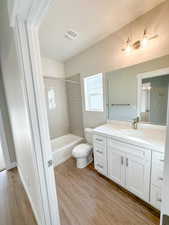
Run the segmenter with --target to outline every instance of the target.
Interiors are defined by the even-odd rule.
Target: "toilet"
[[[85,140],[86,138],[87,143],[83,143],[76,146],[72,151],[72,155],[76,160],[76,167],[79,168],[84,168],[89,164],[91,163],[93,159],[92,154],[92,135],[93,129],[89,128],[85,128],[84,130],[85,136]]]

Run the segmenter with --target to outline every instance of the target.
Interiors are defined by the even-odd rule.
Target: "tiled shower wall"
[[[44,80],[45,85],[46,101],[47,105],[48,121],[49,125],[50,137],[52,139],[71,133],[78,136],[83,136],[83,130],[82,107],[81,89],[80,82],[80,75],[76,75],[71,77],[66,81],[62,78],[57,78],[45,77]],[[54,89],[55,93],[55,99],[56,107],[53,109],[49,109],[48,100],[48,92],[50,89]]]
[[[69,133],[69,126],[68,111],[67,102],[66,85],[64,79],[60,78],[54,78],[46,77],[48,78],[44,78],[45,87],[46,99],[47,106],[48,120],[49,125],[50,137],[52,139],[65,135]],[[54,89],[55,95],[55,101],[56,107],[52,109],[49,109],[48,100],[48,92],[50,89]]]
[[[83,136],[83,126],[82,107],[82,103],[81,90],[80,79],[80,75],[78,74],[79,75],[75,75],[68,78],[66,84],[67,95],[68,103],[68,108],[69,122],[69,126],[70,132],[74,134],[79,136]]]

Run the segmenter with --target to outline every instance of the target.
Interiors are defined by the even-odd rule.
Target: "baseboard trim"
[[[21,180],[22,183],[25,191],[29,200],[31,207],[35,217],[36,221],[38,225],[42,225],[41,221],[38,215],[37,211],[33,202],[27,186],[23,176],[20,168],[18,166],[18,169]]]

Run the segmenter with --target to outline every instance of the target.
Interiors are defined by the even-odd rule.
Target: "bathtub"
[[[69,134],[62,136],[58,138],[54,139],[51,140],[52,151],[54,166],[55,167],[62,163],[71,157],[72,153],[72,149],[77,145],[83,141],[83,138],[72,134]]]

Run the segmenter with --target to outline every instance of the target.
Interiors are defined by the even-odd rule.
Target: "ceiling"
[[[55,59],[59,61],[65,61],[75,55],[83,51],[109,35],[122,27],[153,8],[159,4],[165,0],[162,0],[104,0],[54,0],[52,5],[42,23],[40,29],[39,37],[40,37],[41,52],[42,56],[51,58]],[[71,30],[78,32],[78,37],[74,40],[70,40],[65,37],[65,32]]]

